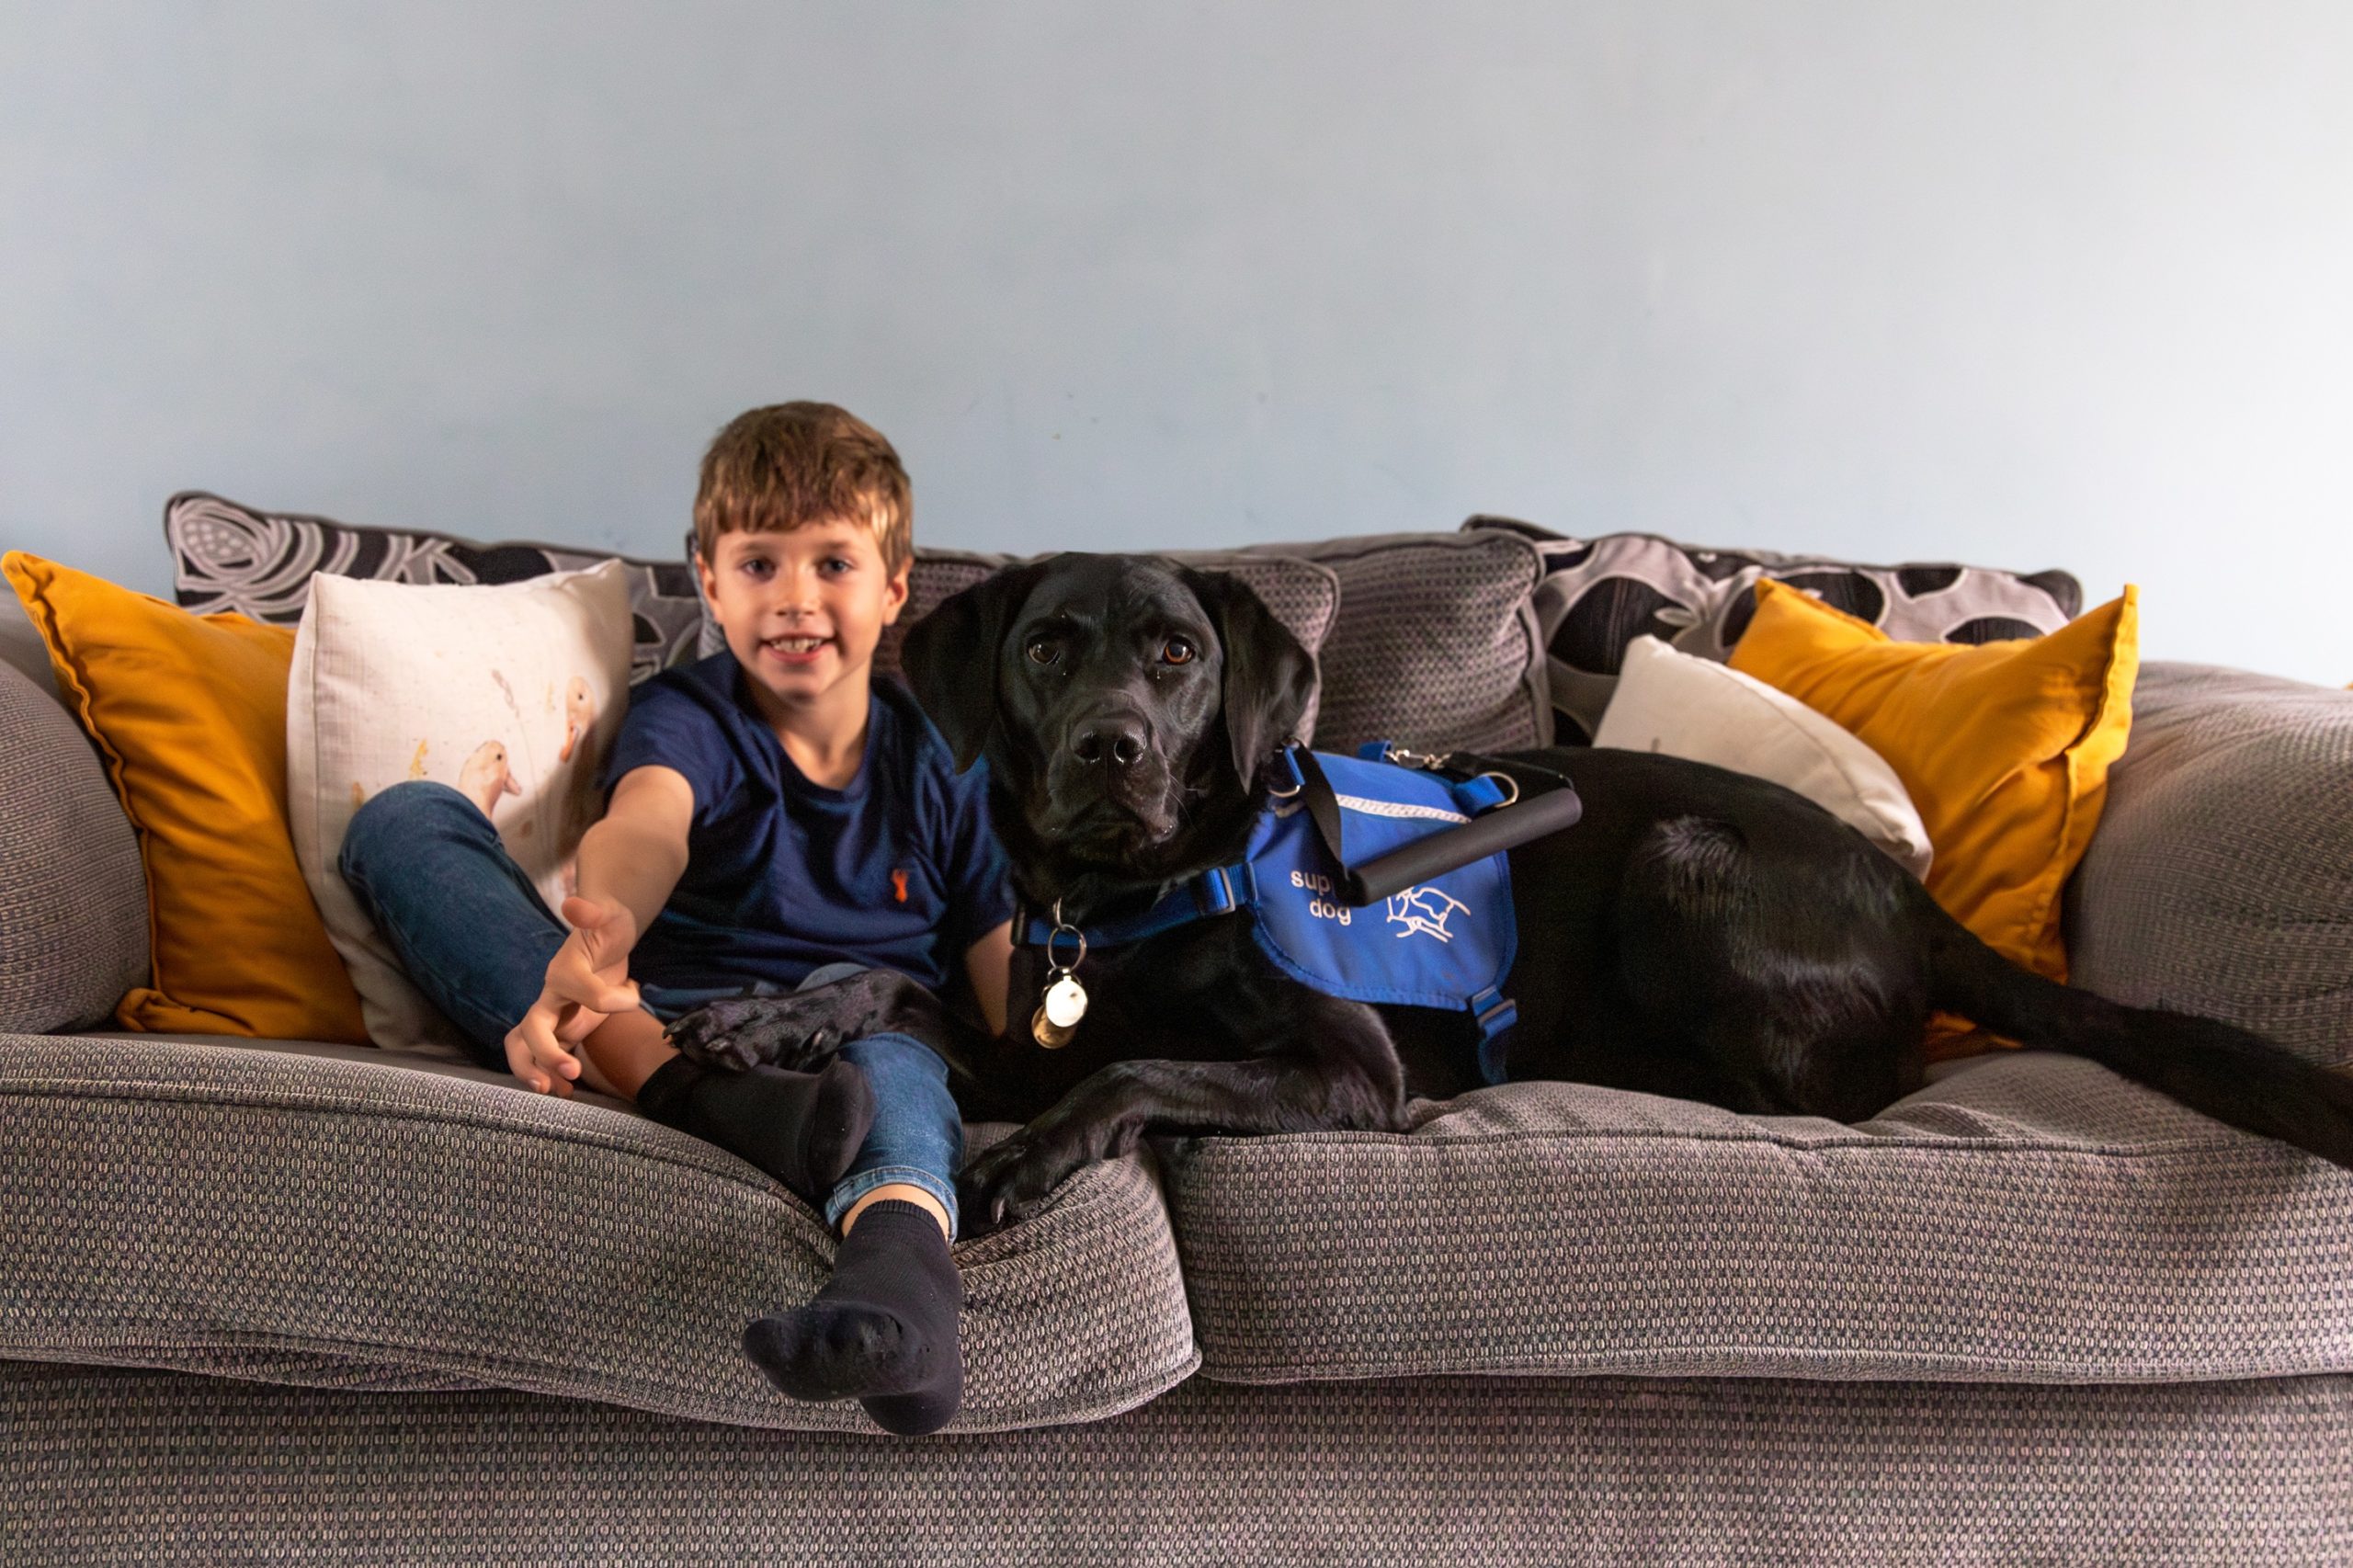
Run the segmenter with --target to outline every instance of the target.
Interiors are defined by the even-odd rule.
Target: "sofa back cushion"
[[[23,602],[13,593],[0,591],[0,665],[6,665],[24,676],[37,691],[56,701],[58,689],[46,642]]]
[[[1553,735],[1541,647],[1531,598],[1541,561],[1532,542],[1507,531],[1458,534],[1397,534],[1252,546],[1243,553],[1302,559],[1331,569],[1338,576],[1339,613],[1321,653],[1323,713],[1314,740],[1321,749],[1345,753],[1371,739],[1392,738],[1423,748],[1491,751],[1549,744]]]
[[[2353,1067],[2353,693],[2232,669],[2179,664],[2144,665],[2135,692],[2131,746],[2111,770],[2100,827],[2066,891],[2065,919],[2073,982],[2118,1002],[2176,1008],[2250,1027],[2315,1062]]]
[[[146,983],[149,966],[146,891],[135,835],[85,734],[51,695],[7,660],[0,660],[0,1031],[37,1032],[87,1027],[104,1021],[125,993]],[[13,614],[17,602],[13,594],[0,594],[0,613]]]

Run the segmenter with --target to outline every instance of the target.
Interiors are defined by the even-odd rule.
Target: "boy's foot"
[[[639,1091],[636,1103],[648,1117],[722,1147],[763,1169],[801,1197],[820,1202],[849,1167],[870,1128],[875,1111],[873,1093],[861,1069],[838,1056],[814,1074],[758,1065],[740,1073],[714,1072],[677,1056],[649,1076]]]
[[[934,1433],[954,1416],[961,1403],[961,1374],[959,1316],[961,1301],[961,1279],[938,1220],[915,1203],[885,1199],[864,1209],[841,1244],[833,1278],[810,1305],[754,1320],[745,1333],[745,1352],[779,1389],[795,1399],[816,1402],[856,1396],[879,1425],[898,1436]]]

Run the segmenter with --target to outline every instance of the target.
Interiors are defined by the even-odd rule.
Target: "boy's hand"
[[[561,915],[574,928],[550,963],[541,994],[505,1041],[511,1072],[533,1091],[569,1096],[583,1067],[574,1049],[611,1015],[639,1006],[638,987],[627,976],[627,959],[638,937],[634,915],[617,900],[574,897],[564,900]]]

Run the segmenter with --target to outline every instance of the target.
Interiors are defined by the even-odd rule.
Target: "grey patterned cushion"
[[[1369,739],[1391,738],[1434,749],[1496,750],[1549,744],[1552,734],[1540,639],[1531,598],[1540,561],[1532,543],[1506,531],[1474,534],[1398,534],[1253,546],[1245,553],[1290,556],[1326,565],[1338,575],[1339,614],[1322,652],[1323,710],[1316,743],[1327,751],[1349,751]]]
[[[1462,525],[1464,531],[1505,530],[1537,542],[1544,560],[1535,601],[1561,743],[1584,744],[1595,731],[1613,692],[1626,646],[1638,636],[1654,635],[1687,653],[1722,662],[1744,632],[1755,609],[1754,584],[1762,576],[1788,582],[1904,641],[1982,642],[2038,635],[2056,629],[2081,611],[2082,586],[2072,575],[2056,570],[2026,574],[1942,562],[1878,566],[1766,551],[1688,546],[1648,533],[1618,533],[1572,539],[1517,519],[1476,515]]]
[[[1396,1565],[1754,1564],[1775,1568],[2017,1568],[2023,1564],[2095,1563],[2338,1568],[2353,1558],[2353,1377],[2109,1387],[1631,1379],[1430,1379],[1255,1389],[1196,1380],[1138,1410],[1097,1425],[902,1442],[698,1424],[605,1405],[494,1391],[381,1396],[106,1369],[0,1364],[0,1526],[10,1528],[10,1568],[162,1563],[869,1563],[907,1568],[961,1565]]]
[[[619,559],[627,566],[634,630],[631,679],[641,679],[692,653],[702,616],[693,574],[685,562],[641,560],[608,552],[519,542],[483,543],[442,533],[354,526],[311,515],[261,512],[200,491],[174,495],[165,508],[165,532],[174,558],[176,603],[199,614],[226,610],[280,624],[300,621],[313,573],[425,584],[506,583]]]
[[[1756,1119],[1687,1102],[1563,1085],[1518,1084],[1424,1107],[1410,1135],[1327,1134],[1171,1143],[1164,1152],[1168,1200],[1208,1374],[1248,1382],[1451,1372],[1640,1373],[2024,1381],[2201,1380],[2353,1371],[2353,1173],[2208,1120],[2088,1062],[2038,1052],[1981,1058],[1857,1128],[1802,1118]]]
[[[2074,982],[2124,1002],[2165,1006],[2234,1021],[2266,1033],[2317,1061],[2353,1065],[2353,693],[2222,668],[2157,662],[2141,668],[2128,750],[2110,771],[2101,823],[2069,886],[2064,914]]]
[[[149,980],[148,911],[144,873],[136,837],[85,733],[54,699],[9,663],[0,663],[0,1030],[38,1031],[84,1027],[108,1017],[126,991]]]
[[[0,1358],[69,1359],[360,1388],[517,1388],[748,1426],[871,1432],[855,1403],[798,1405],[776,1394],[742,1355],[739,1336],[751,1315],[809,1299],[829,1271],[834,1241],[811,1210],[733,1156],[622,1110],[540,1097],[463,1070],[409,1071],[381,1051],[373,1062],[138,1038],[0,1036],[0,1205],[12,1242],[0,1255]],[[1095,1418],[1132,1406],[1186,1378],[1197,1361],[1166,1221],[1149,1172],[1134,1159],[1101,1166],[1034,1222],[960,1244],[968,1392],[956,1429],[972,1431]]]

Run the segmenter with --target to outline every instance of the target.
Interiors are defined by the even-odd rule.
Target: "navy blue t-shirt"
[[[878,677],[873,686],[865,753],[858,776],[839,790],[810,782],[753,706],[737,660],[725,653],[660,675],[639,686],[603,771],[606,790],[639,766],[666,766],[687,778],[695,796],[686,873],[629,960],[631,977],[654,986],[706,988],[775,983],[790,989],[820,964],[847,960],[895,971],[936,990],[961,969],[961,957],[974,941],[1011,917],[1006,863],[987,820],[985,763],[958,776],[949,748],[899,680]]]

